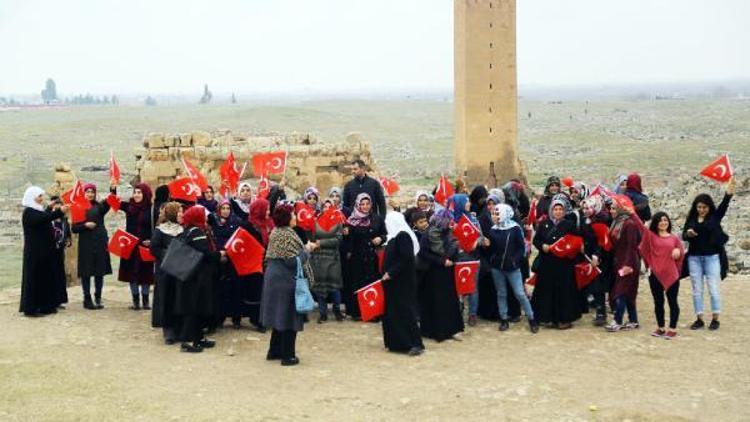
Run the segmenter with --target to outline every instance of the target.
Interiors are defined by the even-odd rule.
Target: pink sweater
[[[683,243],[676,235],[672,234],[666,237],[662,237],[642,226],[643,227],[642,234],[642,238],[639,248],[640,255],[652,272],[661,283],[667,291],[673,283],[677,281],[680,275],[683,262],[685,256]],[[672,258],[672,251],[676,248],[680,250],[680,257],[676,260]]]

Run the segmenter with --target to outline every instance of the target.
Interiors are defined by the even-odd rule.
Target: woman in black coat
[[[377,250],[384,244],[387,237],[384,221],[382,217],[372,212],[372,203],[368,194],[362,192],[357,198],[354,209],[347,220],[344,232],[344,241],[347,254],[348,269],[347,278],[344,282],[344,300],[349,316],[358,321],[361,317],[355,291],[374,281],[378,277],[379,271],[378,267]]]
[[[182,326],[180,336],[182,342],[181,351],[195,353],[215,346],[215,341],[204,338],[202,329],[211,327],[216,319],[218,313],[217,304],[215,300],[216,295],[219,264],[226,255],[226,251],[217,251],[214,241],[209,236],[205,208],[199,205],[195,205],[183,213],[183,226],[185,230],[180,237],[187,245],[202,253],[203,257],[196,272],[187,280],[176,284],[175,314],[181,318]]]
[[[86,217],[85,221],[73,224],[71,232],[79,234],[78,253],[78,275],[81,281],[85,309],[102,309],[102,295],[104,276],[112,274],[112,270],[108,248],[108,236],[104,222],[104,218],[111,208],[106,201],[98,202],[96,198],[96,185],[89,183],[83,186],[86,198],[91,206],[86,212]],[[91,300],[90,285],[93,276],[95,284],[95,302]]]
[[[383,335],[385,347],[392,352],[406,352],[412,356],[420,355],[424,350],[416,315],[416,263],[415,256],[420,249],[416,237],[407,224],[403,215],[394,211],[389,211],[386,215],[385,222],[388,233],[388,240],[385,253],[384,270],[382,281],[385,297],[385,313],[382,320]]]
[[[44,192],[41,188],[33,186],[26,190],[22,203],[25,208],[22,215],[22,222],[24,233],[22,288],[19,312],[23,312],[27,316],[35,316],[56,313],[56,309],[60,303],[55,283],[59,276],[55,271],[59,271],[58,267],[52,263],[55,259],[55,241],[52,223],[55,219],[62,218],[68,207],[57,205],[50,211],[45,210],[43,206],[43,196]]]
[[[52,221],[55,249],[53,259],[56,291],[57,293],[58,308],[64,309],[64,304],[68,303],[67,286],[67,278],[65,270],[65,249],[72,245],[70,225],[66,217],[63,216]],[[51,212],[62,206],[62,202],[58,196],[51,197],[51,203],[46,210]]]
[[[183,213],[181,204],[176,202],[168,202],[163,204],[157,226],[154,231],[151,240],[150,249],[156,260],[156,267],[154,295],[152,317],[152,327],[162,327],[165,344],[173,344],[178,338],[177,332],[181,327],[181,320],[174,312],[176,296],[176,285],[181,282],[160,269],[161,263],[172,240],[183,233],[182,221]]]
[[[454,265],[459,256],[459,247],[449,228],[453,218],[452,213],[446,208],[435,213],[430,220],[430,226],[426,235],[421,238],[418,256],[428,264],[428,268],[419,292],[421,331],[423,336],[439,341],[448,339],[461,340],[460,334],[464,329],[464,324],[454,280]]]

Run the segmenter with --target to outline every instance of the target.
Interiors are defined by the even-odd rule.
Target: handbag
[[[160,269],[171,276],[183,282],[189,280],[196,272],[204,254],[190,246],[181,237],[175,237],[171,242],[160,265]]]
[[[300,258],[296,257],[297,269],[295,279],[295,306],[297,313],[306,314],[314,309],[314,301],[308,285],[308,280],[305,278],[302,264]]]

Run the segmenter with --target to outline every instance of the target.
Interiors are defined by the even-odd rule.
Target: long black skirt
[[[423,281],[419,294],[421,317],[421,331],[423,336],[438,341],[442,341],[448,339],[464,330],[464,324],[460,309],[460,305],[455,286],[452,266],[448,268],[440,266],[431,265]]]
[[[578,320],[581,316],[580,301],[580,294],[576,285],[574,273],[574,260],[562,259],[549,254],[542,254],[535,287],[531,302],[536,320],[542,323],[568,323]]]

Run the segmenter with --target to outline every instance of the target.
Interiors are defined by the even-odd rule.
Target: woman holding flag
[[[578,290],[575,282],[574,271],[574,261],[570,257],[558,255],[556,246],[567,241],[566,235],[575,233],[575,223],[567,217],[571,211],[571,205],[566,195],[558,194],[551,198],[549,209],[544,212],[548,217],[538,225],[533,241],[534,246],[538,249],[539,253],[532,270],[536,272],[537,279],[531,302],[536,321],[562,329],[572,328],[572,323],[581,317],[578,296]]]
[[[459,223],[463,216],[473,224],[475,228],[480,229],[480,225],[474,213],[470,212],[471,206],[468,195],[464,193],[456,193],[450,197],[447,203],[447,208],[453,211],[453,223]],[[479,293],[476,287],[472,293],[463,297],[467,303],[469,310],[468,321],[468,325],[474,327],[477,323],[477,314],[479,302]],[[460,253],[459,262],[468,261],[478,261],[480,258],[478,245],[484,242],[485,238],[480,236],[473,249],[467,250],[461,249]],[[478,272],[475,276],[475,286],[478,285]]]
[[[311,237],[318,248],[313,252],[311,265],[315,276],[315,283],[312,287],[312,291],[316,296],[319,307],[318,323],[322,323],[328,320],[328,301],[332,301],[334,318],[338,321],[344,321],[344,316],[341,310],[341,289],[343,285],[340,247],[343,239],[343,225],[345,217],[342,211],[336,206],[332,200],[327,199],[324,203],[323,210],[316,222]]]
[[[85,214],[85,219],[72,225],[71,229],[73,233],[79,234],[78,253],[78,275],[81,279],[84,303],[84,308],[90,310],[103,308],[102,299],[104,276],[112,273],[112,269],[108,249],[108,235],[103,219],[110,209],[110,205],[105,201],[97,202],[97,187],[92,183],[83,184],[84,195],[89,207]],[[94,278],[95,290],[94,296],[95,302],[92,300],[90,292],[91,278]]]
[[[605,200],[602,194],[594,194],[581,201],[582,225],[582,231],[585,243],[586,254],[590,257],[592,265],[600,271],[599,275],[588,285],[584,292],[593,296],[593,303],[596,313],[593,323],[597,326],[604,326],[606,322],[606,308],[605,299],[606,293],[610,291],[613,277],[612,268],[612,243],[609,236],[609,229],[611,222],[610,210],[605,206]],[[587,299],[585,305],[589,307]]]

